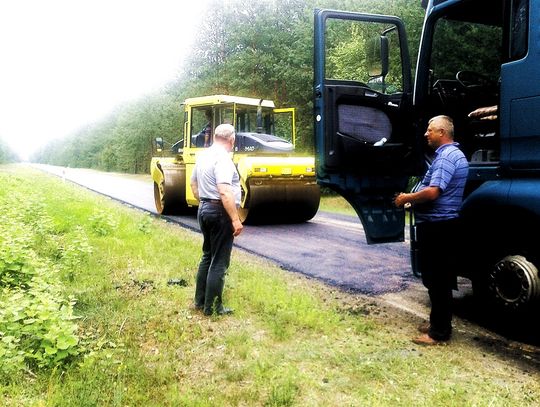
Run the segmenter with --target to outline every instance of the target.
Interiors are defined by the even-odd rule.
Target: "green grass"
[[[190,309],[201,242],[200,236],[57,179],[19,166],[1,166],[0,171],[0,205],[15,207],[40,206],[39,216],[12,233],[25,233],[33,239],[33,249],[44,261],[53,263],[62,283],[61,295],[77,299],[73,311],[78,318],[79,353],[54,366],[40,368],[30,364],[16,373],[1,375],[0,404],[8,406],[415,406],[535,406],[540,388],[539,374],[524,371],[509,361],[479,350],[474,343],[458,338],[448,347],[421,350],[409,342],[415,328],[398,319],[379,316],[375,300],[343,293],[292,273],[251,255],[235,249],[225,286],[225,303],[236,310],[233,316],[208,318]],[[185,280],[186,285],[167,285],[171,278]],[[48,233],[36,233],[40,229],[47,229]]]
[[[332,194],[333,195],[323,195],[320,202],[319,209],[324,211],[349,215],[357,216],[355,211],[349,203],[341,196]]]

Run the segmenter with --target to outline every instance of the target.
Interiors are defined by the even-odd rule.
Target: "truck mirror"
[[[163,150],[164,143],[162,138],[161,137],[157,137],[156,139],[155,137],[155,141],[156,151],[158,152],[162,152]]]
[[[389,45],[388,36],[384,35],[380,37],[381,51],[381,76],[385,78],[388,73],[389,67]]]
[[[367,45],[367,57],[368,73],[370,77],[384,77],[388,74],[389,60],[388,62],[389,53],[388,39],[386,35],[382,35],[377,38],[370,40]]]

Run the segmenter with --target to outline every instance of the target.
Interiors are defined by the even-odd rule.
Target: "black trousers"
[[[197,216],[199,225],[203,235],[202,257],[199,265],[196,279],[195,300],[195,305],[204,309],[204,313],[209,315],[214,312],[218,313],[223,310],[222,297],[226,272],[229,266],[234,237],[233,236],[233,229],[231,221],[223,206],[219,203],[205,202],[201,202],[199,207]]]
[[[457,261],[460,241],[460,219],[452,219],[435,222],[424,222],[416,224],[416,231],[418,255],[418,268],[421,273],[423,284],[427,288],[431,304],[429,335],[434,339],[444,341],[450,338],[452,330],[452,290],[457,286],[455,269],[458,265]]]

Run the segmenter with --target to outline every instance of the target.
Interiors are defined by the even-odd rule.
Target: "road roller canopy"
[[[233,124],[238,135],[245,134],[245,143],[243,143],[241,151],[249,151],[244,149],[258,147],[250,151],[257,151],[261,145],[284,151],[290,151],[294,149],[295,139],[295,108],[284,108],[276,109],[273,101],[269,100],[236,96],[218,95],[187,98],[184,102],[185,115],[184,120],[184,148],[191,148],[207,147],[211,142],[212,132],[219,124],[226,123]],[[258,141],[250,147],[250,141]],[[266,135],[271,138],[260,136],[255,135]],[[280,138],[281,146],[276,138]]]
[[[266,100],[264,99],[224,95],[213,95],[207,96],[197,97],[185,99],[184,104],[186,108],[190,106],[194,107],[197,106],[204,106],[235,103],[238,104],[253,106],[257,106],[260,104],[264,107],[275,108],[275,103],[271,100]]]

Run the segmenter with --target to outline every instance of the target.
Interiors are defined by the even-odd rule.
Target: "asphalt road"
[[[313,219],[302,224],[280,225],[246,226],[243,233],[235,240],[235,247],[271,260],[286,270],[303,274],[349,291],[376,297],[388,305],[414,315],[421,319],[427,319],[429,314],[429,303],[426,291],[417,278],[412,275],[409,263],[409,242],[374,245],[367,245],[362,226],[359,220],[353,216],[338,215],[319,211]],[[503,321],[497,316],[490,318],[489,310],[480,312],[474,302],[469,280],[459,279],[459,291],[455,291],[455,312],[460,321],[460,327],[482,342],[507,348],[515,348],[519,358],[524,357],[540,365],[540,339],[537,314],[532,316],[532,321],[515,319],[509,322]],[[125,174],[107,173],[91,170],[38,165],[33,166],[134,207],[156,214],[153,198],[153,185],[150,178]],[[168,220],[195,231],[199,231],[195,214],[183,216],[166,216]]]
[[[278,264],[284,269],[316,278],[348,290],[370,295],[378,295],[406,290],[412,285],[419,285],[418,280],[412,275],[409,265],[409,253],[408,242],[367,246],[362,226],[357,217],[333,214],[320,211],[312,220],[299,224],[245,226],[243,233],[235,241],[235,247],[266,258]],[[151,179],[123,174],[108,173],[85,169],[76,169],[38,165],[41,169],[132,206],[156,214],[153,198],[153,185]],[[163,216],[169,220],[195,231],[199,231],[195,214],[182,216]]]

